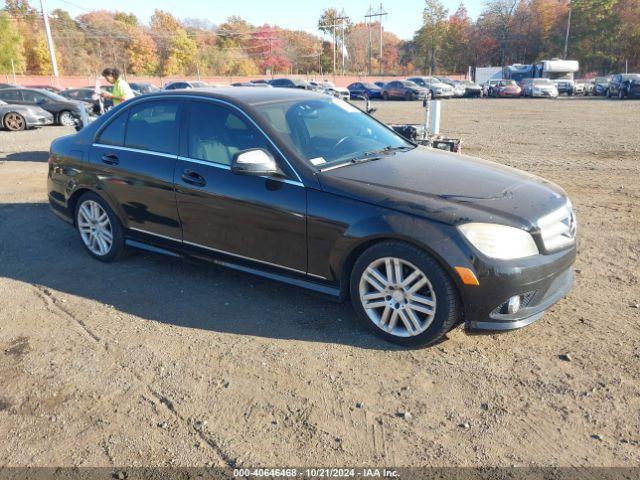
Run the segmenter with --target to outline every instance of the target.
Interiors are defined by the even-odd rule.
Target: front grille
[[[575,241],[577,226],[575,215],[573,211],[571,203],[568,201],[566,205],[540,218],[537,223],[544,246],[547,251],[553,251],[573,244]]]

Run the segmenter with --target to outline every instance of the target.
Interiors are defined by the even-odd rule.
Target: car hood
[[[541,178],[506,166],[476,158],[423,147],[418,147],[410,151],[401,152],[366,162],[323,171],[317,175],[323,190],[331,193],[453,225],[471,221],[499,223],[527,229],[531,229],[539,218],[565,204],[567,200],[564,191],[559,187]]]

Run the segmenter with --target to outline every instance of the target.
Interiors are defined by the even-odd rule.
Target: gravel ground
[[[509,334],[469,336],[458,328],[443,343],[429,349],[405,350],[385,344],[356,325],[351,309],[301,290],[224,269],[138,252],[118,263],[106,265],[92,260],[83,250],[74,231],[48,211],[45,188],[47,147],[52,138],[71,132],[61,127],[18,133],[0,132],[0,460],[1,465],[118,466],[151,465],[317,466],[370,465],[417,466],[631,466],[640,464],[640,294],[638,267],[640,259],[640,102],[593,99],[550,100],[453,100],[443,102],[444,133],[464,138],[464,151],[538,174],[563,186],[574,202],[579,222],[579,249],[574,290],[534,325]],[[388,122],[421,121],[419,102],[381,102],[377,116]]]

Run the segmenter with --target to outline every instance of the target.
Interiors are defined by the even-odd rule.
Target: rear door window
[[[45,102],[47,98],[46,96],[38,92],[27,90],[22,91],[23,100],[28,103],[32,104],[36,104]]]
[[[124,142],[126,147],[177,155],[178,149],[178,137],[179,127],[178,123],[179,101],[153,101],[139,104],[131,107]]]
[[[123,112],[107,125],[107,126],[101,133],[97,143],[108,145],[123,146],[124,144],[126,126],[127,122],[128,112]]]

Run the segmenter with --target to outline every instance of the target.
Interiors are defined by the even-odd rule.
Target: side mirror
[[[234,154],[231,164],[231,171],[236,174],[259,176],[270,176],[283,173],[279,169],[274,158],[268,151],[258,148],[239,151]]]

